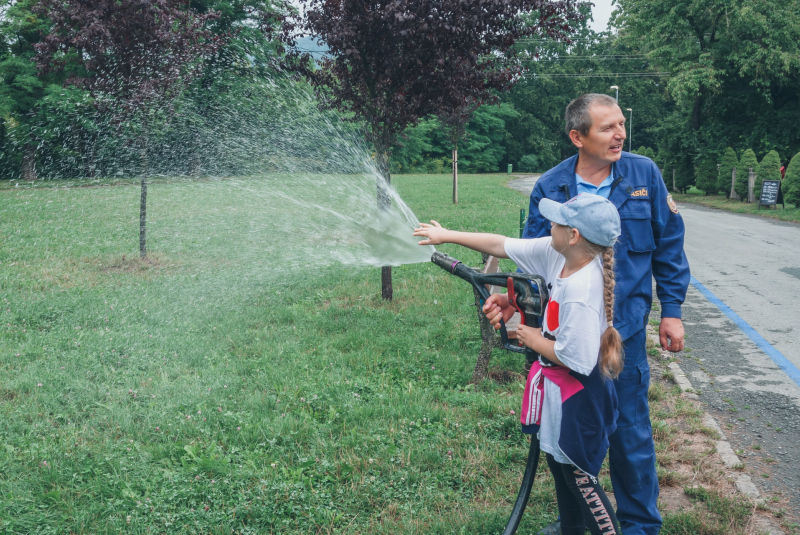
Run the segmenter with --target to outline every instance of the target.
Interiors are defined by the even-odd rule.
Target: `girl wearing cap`
[[[563,204],[543,198],[538,209],[552,224],[552,236],[534,239],[515,239],[493,234],[456,232],[444,228],[435,221],[415,229],[414,235],[426,237],[419,245],[457,244],[502,258],[513,259],[521,271],[543,276],[550,291],[542,329],[520,325],[517,332],[518,342],[540,354],[540,359],[531,367],[523,396],[521,416],[523,432],[537,435],[554,478],[563,535],[582,535],[587,528],[594,535],[620,533],[616,516],[597,478],[608,448],[608,436],[616,429],[617,399],[611,380],[618,376],[622,368],[621,340],[613,324],[614,295],[613,246],[620,234],[620,219],[614,204],[600,196],[582,193]],[[509,309],[506,295],[492,295],[482,310],[497,329],[504,309]]]

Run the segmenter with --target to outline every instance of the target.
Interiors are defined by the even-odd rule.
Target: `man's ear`
[[[582,148],[583,144],[582,140],[582,136],[579,131],[575,130],[571,130],[569,133],[569,137],[573,144],[578,148]]]

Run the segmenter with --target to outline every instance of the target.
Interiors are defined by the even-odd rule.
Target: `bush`
[[[708,157],[700,162],[695,171],[696,181],[696,187],[701,190],[707,195],[716,194],[717,192],[717,187],[718,169],[715,159],[711,157]]]
[[[656,160],[656,156],[654,151],[652,148],[648,147],[644,155],[654,161]]]
[[[726,197],[730,197],[732,174],[733,168],[738,168],[739,164],[735,151],[732,148],[728,147],[724,153],[718,175],[717,188],[718,191],[724,191]]]
[[[782,184],[782,189],[785,201],[794,204],[796,208],[800,208],[800,153],[797,153],[792,159],[786,171]]]
[[[448,165],[444,158],[435,159],[428,161],[425,165],[425,169],[428,174],[444,174],[452,171],[452,163],[449,168]]]
[[[763,158],[758,168],[754,188],[756,199],[760,200],[760,196],[763,182],[765,180],[781,180],[780,167],[781,167],[780,158],[777,152],[772,150]]]
[[[693,164],[690,158],[684,157],[675,162],[674,161],[675,175],[675,186],[679,192],[686,193],[695,183],[695,173]]]
[[[743,202],[747,202],[748,186],[748,173],[750,167],[755,171],[758,167],[758,161],[754,152],[752,149],[747,149],[743,154],[739,162],[739,166],[737,168],[735,190]]]
[[[537,155],[533,154],[529,154],[522,157],[517,166],[520,172],[525,172],[529,173],[534,172],[542,172],[541,167],[543,166],[543,162],[541,160]]]

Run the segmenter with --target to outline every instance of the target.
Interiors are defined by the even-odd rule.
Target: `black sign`
[[[768,206],[771,205],[783,204],[783,196],[781,190],[781,181],[777,180],[763,180],[759,204]]]

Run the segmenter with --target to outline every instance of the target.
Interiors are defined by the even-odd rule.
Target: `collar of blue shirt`
[[[610,174],[603,182],[596,186],[585,180],[576,173],[575,175],[578,194],[585,193],[589,193],[602,196],[608,198],[610,194],[612,185],[614,178],[613,166]]]

